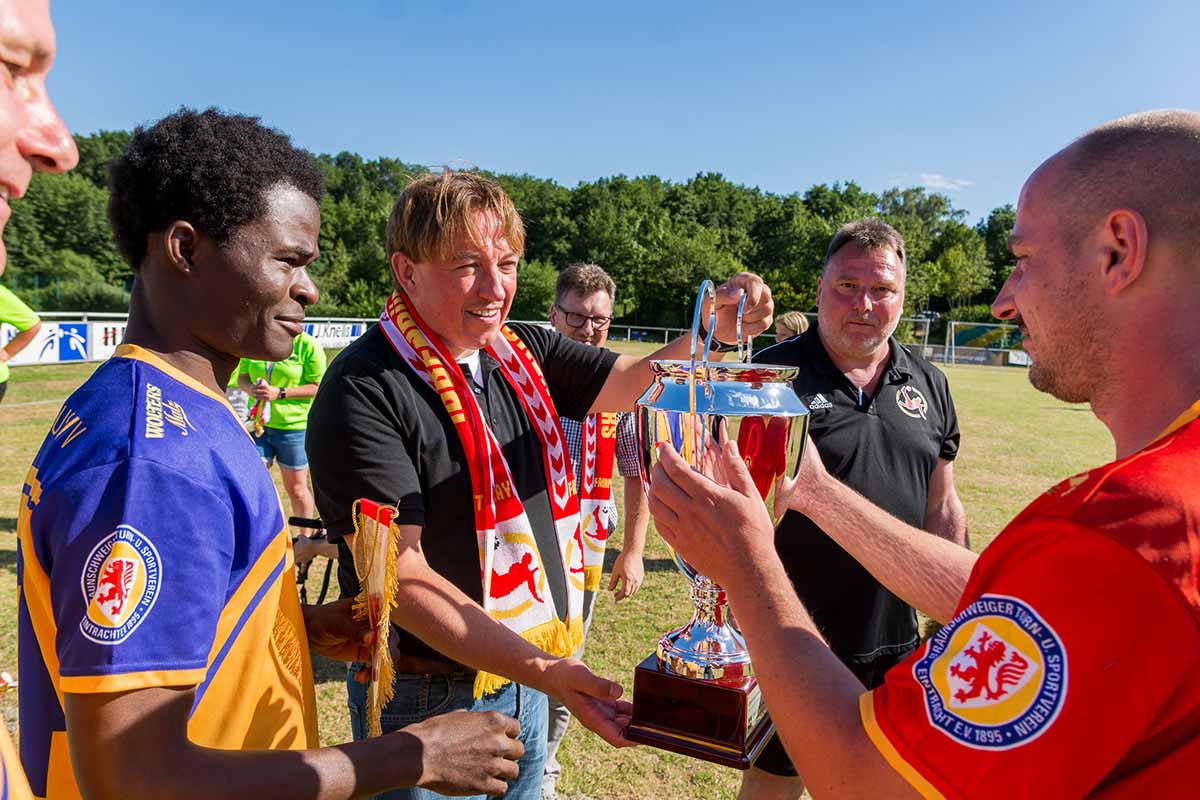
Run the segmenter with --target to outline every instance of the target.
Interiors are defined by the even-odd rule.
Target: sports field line
[[[4,403],[0,408],[13,408],[44,405],[55,404],[61,404],[62,400],[45,400],[29,401],[13,403]]]

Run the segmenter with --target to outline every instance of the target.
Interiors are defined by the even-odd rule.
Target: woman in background
[[[10,290],[0,285],[0,323],[8,323],[16,328],[17,333],[0,348],[0,401],[6,393],[10,372],[7,362],[32,342],[40,331],[41,323],[36,313]],[[3,264],[0,262],[0,275],[3,271]]]
[[[801,311],[788,311],[775,319],[775,337],[777,343],[794,337],[806,331],[809,326],[807,318]]]
[[[260,455],[268,468],[277,460],[294,517],[315,517],[315,504],[308,486],[308,462],[305,450],[305,433],[311,404],[326,368],[326,356],[323,347],[309,334],[303,332],[294,339],[292,355],[284,361],[272,362],[243,359],[238,366],[238,385],[251,399],[250,419],[254,424],[254,440]]]

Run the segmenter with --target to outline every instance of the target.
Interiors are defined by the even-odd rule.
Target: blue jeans
[[[388,733],[434,716],[456,710],[496,711],[519,720],[525,753],[519,761],[519,777],[509,784],[504,800],[540,800],[547,739],[547,696],[540,691],[512,683],[478,700],[473,699],[474,675],[427,675],[402,673],[396,675],[394,696],[381,715],[381,731]],[[365,738],[367,729],[366,714],[367,686],[354,680],[354,672],[362,666],[353,663],[348,670],[347,687],[352,732],[355,740]],[[413,788],[394,790],[378,796],[382,800],[434,800],[445,796],[424,789]],[[485,800],[484,794],[474,800]]]
[[[280,430],[266,427],[262,436],[252,436],[260,456],[269,468],[276,459],[280,466],[295,470],[307,468],[308,464],[305,447],[305,429],[291,430]]]

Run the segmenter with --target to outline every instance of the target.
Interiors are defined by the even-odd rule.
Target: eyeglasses
[[[593,330],[600,331],[607,329],[614,318],[610,316],[591,316],[569,311],[555,302],[555,307],[564,315],[566,323],[569,327],[577,329],[583,327],[586,322],[591,321]]]

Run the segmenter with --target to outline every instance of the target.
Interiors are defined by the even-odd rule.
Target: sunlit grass
[[[1059,479],[1112,458],[1112,446],[1106,431],[1084,407],[1065,405],[1032,390],[1022,369],[961,366],[947,369],[962,429],[962,447],[955,469],[958,488],[968,511],[973,547],[981,550],[1019,509]],[[95,365],[14,368],[8,395],[0,406],[0,497],[10,498],[0,505],[0,619],[10,620],[0,634],[0,669],[16,672],[15,522],[17,498],[28,466],[63,399],[91,373]],[[616,800],[652,797],[720,798],[733,796],[738,780],[737,772],[648,748],[616,752],[577,725],[572,725],[559,756],[565,767],[560,792]],[[646,553],[646,580],[636,596],[617,605],[608,596],[599,599],[585,657],[596,672],[631,686],[633,668],[652,649],[659,634],[686,621],[689,606],[686,585],[669,560],[664,546],[652,529]],[[345,703],[344,668],[320,658],[315,666],[322,741],[330,744],[350,737]],[[17,716],[15,695],[0,697],[0,710],[14,728]],[[310,572],[309,595],[315,598],[325,563],[319,558]],[[622,351],[648,353],[652,345],[621,345]],[[620,531],[611,542],[608,564],[621,544]],[[329,597],[338,596],[335,576]]]

